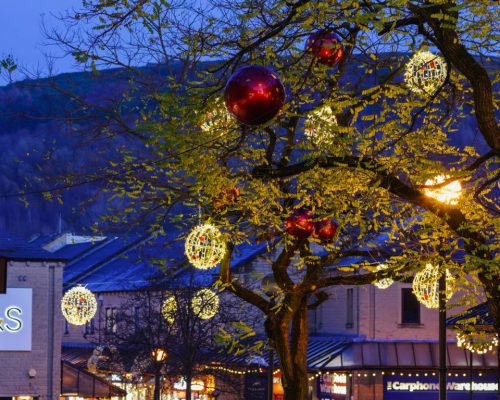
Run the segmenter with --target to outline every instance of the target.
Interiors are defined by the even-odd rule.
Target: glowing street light
[[[160,400],[160,387],[161,389],[160,380],[160,375],[162,363],[166,360],[168,356],[168,352],[163,349],[158,347],[151,352],[151,356],[155,364],[155,379],[154,396],[154,400]]]
[[[459,197],[460,197],[462,189],[460,182],[457,180],[453,181],[446,185],[441,186],[434,188],[431,186],[441,185],[448,177],[443,175],[439,175],[433,179],[430,179],[425,182],[426,188],[424,188],[424,194],[429,197],[431,197],[443,203],[452,205],[456,205]]]

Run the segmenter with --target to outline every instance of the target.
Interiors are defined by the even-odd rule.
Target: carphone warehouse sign
[[[0,294],[0,351],[31,351],[32,343],[32,288],[8,288],[6,294]]]

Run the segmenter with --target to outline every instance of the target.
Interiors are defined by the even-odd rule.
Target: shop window
[[[115,307],[107,307],[105,310],[105,333],[107,334],[116,333],[117,329],[116,316],[117,318],[117,311]]]
[[[413,292],[411,288],[402,288],[401,297],[402,301],[401,308],[401,324],[420,324],[420,304]]]
[[[346,308],[347,306],[346,313],[346,328],[349,329],[353,328],[353,316],[354,312],[353,305],[353,288],[348,288],[346,294]]]

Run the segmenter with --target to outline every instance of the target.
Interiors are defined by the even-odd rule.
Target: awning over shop
[[[333,370],[367,370],[371,369],[384,370],[406,370],[410,369],[417,370],[438,370],[439,364],[438,342],[426,341],[365,341],[361,342],[354,342],[347,346],[341,351],[328,358],[309,365],[309,368]],[[469,351],[458,347],[455,343],[447,343],[447,364],[449,369],[470,369]],[[481,369],[498,369],[498,362],[495,354],[490,352],[480,355],[475,354],[473,358],[473,367]]]
[[[126,392],[122,389],[97,376],[90,373],[66,361],[62,361],[62,371],[61,394],[63,396],[77,396],[87,398],[99,398],[122,397],[126,396]]]

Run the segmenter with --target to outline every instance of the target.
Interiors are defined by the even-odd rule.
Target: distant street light
[[[155,365],[155,381],[154,396],[154,400],[160,400],[160,391],[161,387],[160,382],[162,363],[167,359],[168,355],[167,351],[163,349],[158,347],[153,350],[151,354],[153,360]]]

